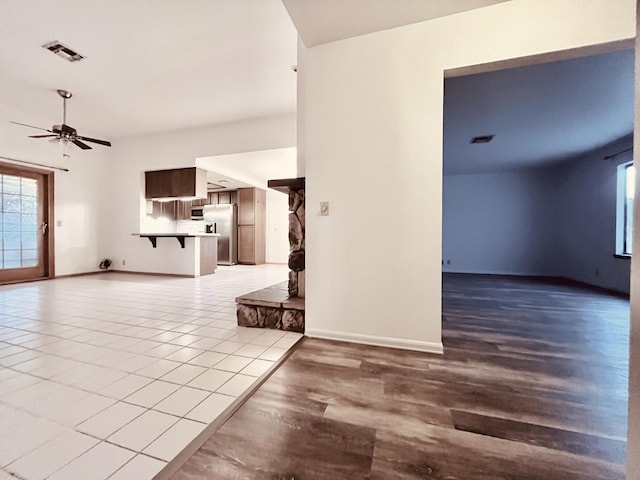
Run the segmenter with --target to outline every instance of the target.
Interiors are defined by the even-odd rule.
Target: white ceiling
[[[444,170],[446,174],[476,173],[536,166],[566,160],[632,134],[634,117],[634,51],[629,50],[613,53],[448,79],[445,83],[444,126]],[[486,144],[470,144],[471,137],[494,134],[494,140]]]
[[[46,127],[61,121],[62,102],[54,91],[59,88],[71,91],[74,95],[68,106],[68,122],[84,135],[108,139],[240,120],[296,111],[296,76],[290,67],[296,63],[297,33],[280,0],[111,0],[102,2],[81,0],[42,1],[36,0],[1,0],[0,5],[0,104],[25,112],[25,117],[51,118]],[[40,47],[44,44],[57,39],[87,57],[82,61],[71,64]],[[30,134],[36,133],[16,127],[16,132]]]
[[[81,135],[108,139],[222,123],[296,111],[296,75],[291,68],[297,61],[297,32],[281,0],[111,0],[102,2],[81,0],[0,0],[0,104],[6,112],[18,111],[22,114],[12,120],[47,127],[61,122],[61,100],[54,91],[62,88],[74,93],[68,107],[68,123],[78,129]],[[304,36],[312,35],[317,42],[383,29],[500,2],[505,0],[308,0],[286,2]],[[79,62],[69,63],[40,47],[53,40],[61,41],[87,58]],[[9,130],[19,136],[37,132],[12,125]]]
[[[235,154],[204,157],[196,159],[196,166],[208,170],[208,181],[222,185],[229,189],[249,187],[255,187],[266,189],[268,180],[286,178],[295,178],[297,169],[296,148],[293,147]],[[220,179],[226,180],[226,182],[219,183]]]
[[[308,47],[382,30],[454,14],[504,2],[509,0],[315,0],[282,0],[295,24],[304,43]]]
[[[505,0],[273,0],[185,0],[178,2],[151,0],[111,0],[107,2],[15,0],[0,0],[0,115],[5,133],[27,136],[38,132],[5,123],[9,119],[48,127],[61,121],[61,100],[54,91],[60,87],[74,93],[69,105],[68,123],[76,127],[82,135],[109,139],[234,121],[296,111],[296,76],[290,67],[296,63],[297,36],[292,17],[307,45],[321,43],[498,3]],[[633,122],[633,54],[629,52],[521,68],[447,80],[445,111],[445,173],[456,173],[513,168],[570,157],[631,133]],[[86,56],[86,60],[71,64],[40,47],[53,39],[62,41]],[[496,134],[492,144],[469,145],[472,135]]]

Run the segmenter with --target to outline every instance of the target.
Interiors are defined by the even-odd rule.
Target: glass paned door
[[[47,254],[46,248],[48,244],[48,227],[45,215],[46,196],[44,175],[29,171],[0,167],[0,282],[11,282],[45,277],[47,272],[45,261]]]

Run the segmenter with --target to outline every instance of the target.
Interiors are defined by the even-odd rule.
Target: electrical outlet
[[[323,216],[328,216],[329,214],[329,202],[327,201],[323,201],[325,202],[320,202],[320,215]]]
[[[447,265],[449,265],[451,264],[451,260],[449,259],[447,259],[447,263],[446,261]]]
[[[62,227],[62,220],[57,220],[56,222],[56,226],[58,227]]]
[[[124,258],[122,261],[122,265],[125,266],[126,265],[126,261]]]

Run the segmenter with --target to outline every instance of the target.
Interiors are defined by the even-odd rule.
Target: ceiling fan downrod
[[[72,93],[68,91],[60,89],[58,89],[57,92],[63,99],[63,125],[66,125],[66,100],[72,97]]]

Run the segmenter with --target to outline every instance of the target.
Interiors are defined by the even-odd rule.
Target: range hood
[[[207,199],[207,171],[196,167],[188,167],[188,168],[148,171],[145,172],[145,199],[158,201]]]

